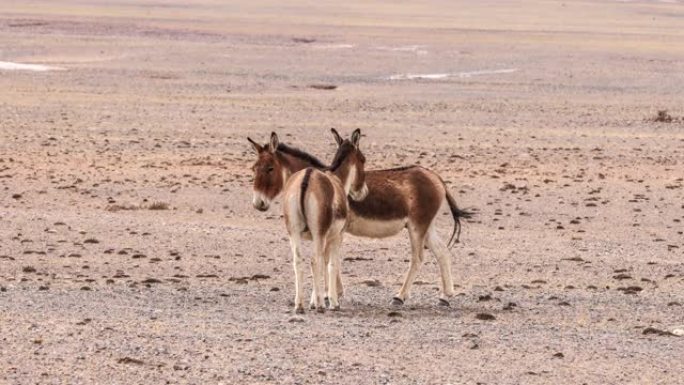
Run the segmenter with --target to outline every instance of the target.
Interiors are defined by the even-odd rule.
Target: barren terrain
[[[366,2],[198,1],[0,1],[0,384],[321,384],[683,384],[684,327],[684,4],[679,1],[490,1]],[[251,208],[251,165],[255,158],[246,136],[265,142],[272,130],[284,141],[330,161],[335,149],[329,127],[346,134],[360,126],[369,169],[418,164],[439,172],[462,207],[477,209],[478,216],[465,225],[460,242],[452,250],[457,295],[449,308],[438,306],[438,267],[430,254],[404,307],[389,306],[408,266],[409,248],[406,234],[379,241],[346,236],[342,251],[345,291],[341,312],[294,314],[291,255],[278,203],[264,214]],[[439,232],[450,235],[452,221],[445,209]]]

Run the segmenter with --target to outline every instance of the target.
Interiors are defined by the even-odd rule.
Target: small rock
[[[262,274],[255,274],[249,279],[256,281],[260,279],[268,279],[272,278],[268,275]]]
[[[489,321],[497,319],[496,318],[496,317],[488,313],[477,313],[475,317],[476,319],[481,320]]]
[[[647,335],[651,334],[655,334],[659,336],[677,336],[677,335],[671,332],[662,330],[656,328],[650,327],[648,327],[643,330],[642,334]]]
[[[492,299],[491,295],[487,294],[487,295],[480,296],[479,295],[478,302],[483,302],[492,300]]]
[[[133,358],[126,356],[128,357],[121,358],[118,360],[117,361],[118,363],[125,364],[129,364],[142,365],[143,363],[143,361],[138,359]]]
[[[632,279],[632,277],[627,274],[622,273],[614,276],[613,275],[613,279],[619,280]]]

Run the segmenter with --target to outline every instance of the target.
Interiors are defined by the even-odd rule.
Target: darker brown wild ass
[[[461,229],[461,218],[469,219],[472,213],[458,208],[455,200],[446,187],[442,179],[435,173],[420,166],[410,166],[393,169],[365,171],[365,178],[369,191],[368,196],[362,201],[348,201],[351,211],[345,231],[354,235],[375,238],[383,238],[398,234],[404,227],[408,229],[412,252],[409,269],[406,274],[403,285],[391,303],[401,306],[408,297],[412,285],[423,261],[423,250],[426,245],[435,255],[440,269],[441,281],[440,304],[449,306],[448,298],[454,295],[449,246],[458,241]],[[285,181],[294,173],[306,167],[326,168],[316,157],[302,151],[280,143],[276,134],[272,132],[269,144],[262,147],[248,137],[258,155],[258,159],[253,168],[255,174],[253,206],[262,211],[267,210],[271,201],[282,191]],[[454,228],[449,242],[445,244],[435,230],[435,219],[445,200],[449,207],[454,221]],[[338,133],[333,130],[333,134],[338,145],[343,142]]]

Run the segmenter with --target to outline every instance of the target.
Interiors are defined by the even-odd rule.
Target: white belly
[[[353,235],[374,238],[382,238],[392,236],[398,234],[401,230],[405,228],[407,222],[407,218],[392,220],[380,220],[370,219],[352,215],[349,219],[346,230],[349,233]]]

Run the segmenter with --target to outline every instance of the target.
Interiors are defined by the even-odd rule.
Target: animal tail
[[[301,185],[300,200],[300,207],[303,219],[308,229],[308,223],[306,215],[305,200],[306,193],[310,182],[310,178],[314,168],[308,167],[305,171],[304,177],[303,177]]]
[[[469,219],[473,217],[474,213],[468,210],[461,209],[457,206],[456,201],[449,191],[445,184],[446,197],[452,216],[454,220],[454,228],[452,234],[448,243],[447,244],[447,248],[451,248],[454,244],[459,243],[460,234],[462,225],[461,224],[461,219]]]

